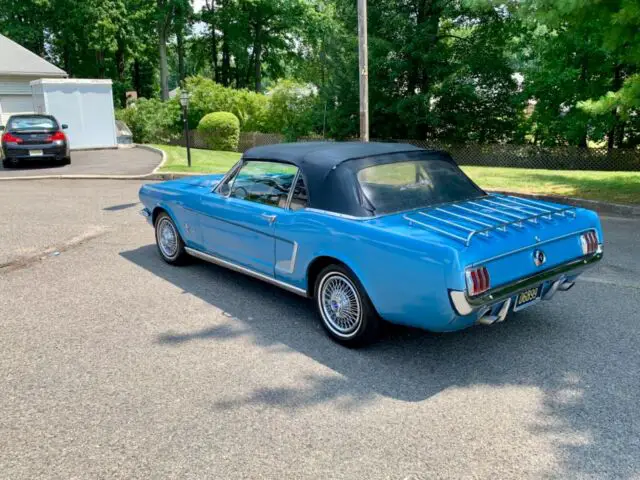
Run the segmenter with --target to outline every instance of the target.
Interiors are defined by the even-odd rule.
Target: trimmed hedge
[[[240,129],[240,124],[239,120],[233,113],[227,112],[215,112],[206,115],[200,120],[197,129],[209,148],[213,150],[226,151],[237,151],[239,141]]]

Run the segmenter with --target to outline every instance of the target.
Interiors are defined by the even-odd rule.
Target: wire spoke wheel
[[[179,251],[178,235],[174,225],[169,219],[165,217],[160,220],[157,227],[157,239],[158,245],[163,255],[169,259],[173,259],[178,255]]]
[[[320,283],[318,301],[322,316],[328,328],[338,336],[347,338],[356,334],[362,322],[362,306],[360,296],[355,286],[349,278],[341,273],[337,272],[332,272],[324,277]]]

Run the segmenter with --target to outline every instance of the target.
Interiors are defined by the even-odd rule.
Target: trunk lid
[[[589,230],[595,230],[601,243],[602,237],[597,216],[592,212],[568,206],[502,195],[489,195],[478,199],[430,207],[380,218],[371,221],[383,228],[395,230],[399,233],[433,243],[444,244],[457,251],[460,271],[468,267],[484,265],[488,268],[492,288],[554,267],[583,256],[580,235]],[[533,256],[541,251],[545,261],[536,263]]]
[[[29,131],[17,131],[11,132],[14,136],[21,139],[23,145],[39,145],[51,143],[50,136],[54,134],[58,130],[41,130],[35,131],[31,130]]]

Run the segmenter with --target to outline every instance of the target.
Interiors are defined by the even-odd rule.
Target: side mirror
[[[6,126],[0,125],[0,131],[4,131],[5,127]]]
[[[61,126],[63,130],[65,130],[69,128],[67,124],[62,124],[62,126]]]

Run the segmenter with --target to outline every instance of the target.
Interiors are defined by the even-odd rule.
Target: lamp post
[[[189,93],[185,90],[183,90],[180,95],[180,103],[183,108],[183,118],[184,132],[186,140],[187,155],[188,163],[188,167],[191,167],[190,139],[188,121],[188,115]]]

